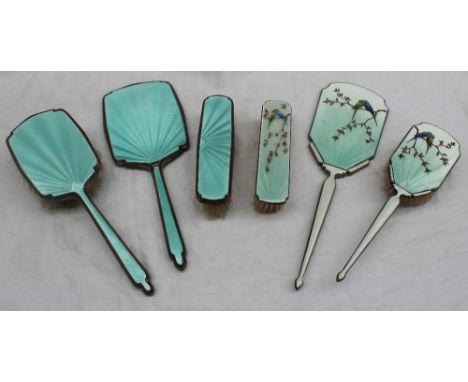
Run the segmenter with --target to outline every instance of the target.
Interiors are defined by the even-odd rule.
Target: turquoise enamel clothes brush
[[[232,100],[228,97],[220,95],[214,95],[206,98],[203,102],[198,141],[196,183],[196,196],[199,201],[204,204],[209,215],[214,216],[222,216],[225,212],[230,201],[231,193],[232,176],[234,153],[234,106]]]
[[[104,126],[114,161],[120,166],[150,170],[153,175],[157,192],[157,196],[169,255],[178,269],[184,269],[186,265],[185,256],[186,252],[183,240],[162,172],[162,167],[189,148],[189,143],[182,108],[173,88],[168,82],[156,81],[130,85],[113,91],[103,97]]]
[[[309,135],[311,151],[322,168],[328,173],[328,177],[323,184],[308,242],[298,276],[295,282],[296,290],[302,287],[306,271],[328,210],[336,187],[336,179],[349,175],[368,165],[375,155],[389,110],[381,96],[365,88],[356,85],[345,83],[332,83],[322,91]]]
[[[17,165],[21,172],[33,187],[42,197],[58,199],[71,198],[78,198],[86,208],[132,282],[147,294],[152,294],[153,290],[147,273],[139,262],[87,195],[85,187],[89,180],[96,174],[99,164],[94,150],[84,133],[66,111],[58,109],[46,111],[29,117],[13,130],[7,140],[8,147]]]
[[[445,131],[438,127],[427,123],[421,123],[412,127],[392,155],[390,161],[390,178],[394,189],[396,193],[390,197],[374,221],[359,245],[342,270],[337,274],[337,282],[342,281],[355,263],[399,205],[401,198],[415,198],[430,194],[438,189],[460,157],[460,147],[457,141]]]

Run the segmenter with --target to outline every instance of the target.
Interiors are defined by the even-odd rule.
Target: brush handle
[[[118,235],[87,195],[83,189],[77,193],[99,229],[121,264],[134,284],[143,289],[146,294],[152,294],[153,289],[150,283],[149,278],[145,270]]]
[[[160,213],[163,223],[165,236],[170,256],[173,260],[175,265],[178,269],[184,269],[186,264],[185,255],[185,247],[182,238],[175,215],[166,186],[160,166],[155,166],[153,169],[153,173],[156,187]]]
[[[342,281],[346,276],[349,271],[359,258],[370,243],[387,221],[392,215],[400,204],[400,198],[402,194],[399,191],[395,196],[390,197],[375,219],[364,237],[342,270],[338,273],[337,278],[337,282]]]
[[[315,215],[308,242],[301,266],[300,271],[295,283],[296,290],[297,289],[301,288],[303,284],[303,279],[313,252],[315,246],[324,221],[330,205],[336,186],[336,172],[332,171],[324,182]]]

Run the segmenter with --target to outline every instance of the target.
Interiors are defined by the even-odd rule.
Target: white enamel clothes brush
[[[287,102],[279,100],[270,100],[265,102],[262,108],[262,113],[260,130],[259,149],[257,168],[255,199],[255,208],[258,212],[265,213],[271,213],[279,210],[286,202],[289,196],[290,164],[291,140],[290,141],[292,118],[292,111],[291,107]]]

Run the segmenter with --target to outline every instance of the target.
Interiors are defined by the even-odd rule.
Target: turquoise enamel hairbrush
[[[336,185],[336,179],[349,175],[368,165],[375,155],[389,110],[381,96],[365,88],[356,85],[345,83],[332,83],[322,91],[309,135],[311,149],[317,161],[329,175],[323,184],[309,238],[295,286],[297,290],[302,287],[305,273],[311,258],[334,193]]]
[[[29,117],[13,130],[7,140],[8,147],[20,171],[33,187],[42,197],[58,199],[71,198],[78,198],[86,208],[92,218],[130,279],[133,283],[147,294],[153,293],[148,274],[136,258],[88,196],[85,190],[86,184],[96,173],[99,166],[99,162],[94,150],[84,133],[66,111],[60,109],[46,111]]]
[[[437,190],[442,184],[460,156],[460,147],[457,141],[445,131],[438,127],[427,123],[421,123],[412,127],[392,155],[390,161],[390,177],[395,194],[389,198],[353,254],[344,267],[337,275],[337,282],[343,281],[349,271],[368,246],[372,240],[399,206],[401,197],[414,198],[429,194]]]

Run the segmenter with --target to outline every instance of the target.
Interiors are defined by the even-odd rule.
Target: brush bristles
[[[403,196],[400,198],[400,202],[401,206],[419,206],[426,203],[428,201],[432,198],[433,193],[431,191],[431,193],[415,197],[409,197]],[[385,187],[386,191],[389,195],[394,195],[395,193],[395,187],[394,189],[393,184],[391,181],[390,174],[391,173],[387,172],[387,176],[385,178],[386,183]]]
[[[419,206],[424,204],[429,201],[432,197],[433,193],[432,192],[428,194],[415,197],[407,197],[403,196],[400,200],[400,204],[403,206]]]
[[[226,215],[229,208],[229,201],[226,202],[222,204],[203,204],[203,207],[205,212],[208,216],[211,219],[215,219],[224,218]]]
[[[281,209],[282,205],[283,204],[274,204],[261,201],[257,199],[255,201],[255,210],[258,212],[267,214],[269,213],[273,213]]]

